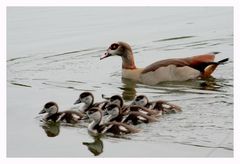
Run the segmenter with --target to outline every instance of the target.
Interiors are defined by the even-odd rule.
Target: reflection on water
[[[100,137],[93,137],[94,141],[92,142],[83,142],[82,144],[86,146],[87,146],[88,150],[93,154],[96,156],[100,155],[103,151],[103,143]]]
[[[102,135],[98,135],[100,136],[92,136],[92,137],[94,141],[92,142],[82,142],[83,145],[87,146],[88,150],[93,154],[95,155],[93,156],[96,156],[100,155],[103,151],[103,143],[101,139]],[[59,135],[60,131],[60,125],[62,124],[55,122],[50,121],[46,122],[43,122],[41,126],[45,133],[46,133],[47,137],[55,137]]]
[[[130,101],[134,99],[136,95],[136,88],[135,90],[136,86],[136,81],[130,80],[131,79],[122,78],[122,80],[123,86],[119,89],[123,90],[122,95],[123,99],[126,101]]]
[[[55,136],[59,135],[60,131],[60,123],[49,121],[48,122],[44,122],[41,126],[45,132],[48,137],[57,137]]]
[[[174,90],[174,91],[185,92],[187,89],[188,91],[191,90],[192,92],[199,93],[203,93],[201,92],[205,90],[206,92],[209,91],[221,91],[222,84],[221,86],[222,81],[220,80],[218,80],[213,77],[208,77],[210,78],[191,80],[179,82],[163,82],[158,84],[157,87],[162,87],[163,91],[165,87],[166,91],[167,90],[170,88]]]
[[[221,86],[220,82],[218,83],[216,79],[212,77],[211,77],[207,79],[205,79],[205,81],[200,83],[199,89],[204,90],[209,90],[216,91],[220,89],[220,88],[224,86]]]
[[[221,88],[224,87],[224,82],[225,81],[216,79],[213,77],[209,77],[209,78],[193,80],[178,82],[172,81],[174,82],[162,82],[154,86],[144,85],[146,84],[140,84],[135,81],[123,78],[122,77],[122,82],[123,86],[121,87],[123,99],[126,101],[132,101],[136,95],[137,93],[136,88],[155,89],[150,91],[152,93],[158,92],[165,93],[187,92],[200,93],[198,94],[207,93],[211,91],[221,92]],[[145,93],[149,93],[146,90]]]

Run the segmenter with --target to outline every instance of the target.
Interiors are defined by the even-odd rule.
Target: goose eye
[[[111,50],[115,50],[120,46],[116,43],[113,43],[110,47]]]

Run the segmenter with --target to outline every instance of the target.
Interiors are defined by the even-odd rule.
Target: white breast
[[[154,85],[164,81],[185,81],[190,79],[194,79],[200,76],[200,71],[197,70],[187,66],[181,67],[176,67],[176,65],[170,65],[166,67],[161,67],[154,71],[145,73],[140,75],[138,81],[145,84]]]

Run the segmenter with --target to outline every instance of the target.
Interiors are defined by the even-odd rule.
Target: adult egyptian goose
[[[137,68],[135,64],[134,59],[133,52],[129,44],[122,42],[118,42],[110,45],[106,52],[100,59],[101,60],[110,56],[121,56],[122,60],[122,77],[125,78],[134,80],[144,84],[155,85],[161,82],[166,81],[185,81],[191,79],[195,79],[199,77],[205,77],[203,78],[209,77],[218,65],[228,61],[228,58],[226,58],[217,62],[214,62],[215,54],[217,54],[220,52],[214,52],[206,54],[189,57],[183,58],[176,58],[161,60],[154,63],[144,68]]]

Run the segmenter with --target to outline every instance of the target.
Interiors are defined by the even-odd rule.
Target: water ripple
[[[216,149],[220,148],[232,151],[231,140],[229,146],[222,145],[218,146],[219,142],[219,136],[223,136],[227,133],[233,133],[233,79],[231,76],[233,62],[231,61],[225,66],[224,75],[230,75],[225,78],[211,78],[203,80],[191,80],[183,82],[165,82],[155,86],[150,86],[136,83],[127,79],[121,79],[120,67],[116,69],[110,66],[116,65],[114,59],[105,62],[109,64],[99,62],[99,57],[105,48],[98,47],[88,49],[68,51],[59,53],[41,54],[37,54],[20,58],[12,58],[7,61],[8,82],[13,87],[20,87],[51,88],[61,92],[65,90],[81,91],[89,91],[99,95],[103,93],[108,95],[117,94],[121,94],[126,102],[133,100],[136,95],[140,94],[144,94],[148,96],[150,100],[154,100],[163,99],[177,104],[182,107],[183,112],[161,117],[158,122],[140,126],[141,133],[135,135],[112,139],[106,138],[113,142],[118,142],[122,139],[127,140],[150,142],[166,142],[184,144],[201,147]],[[135,46],[134,50],[138,51],[140,56],[143,51],[147,52],[161,49],[161,51],[169,49],[175,50],[179,49],[194,48],[201,46],[215,46],[228,43],[232,40],[228,38],[220,38],[205,40],[201,40],[196,36],[181,36],[157,40],[146,44],[148,46]],[[180,43],[168,44],[173,41],[180,40],[185,42]]]

